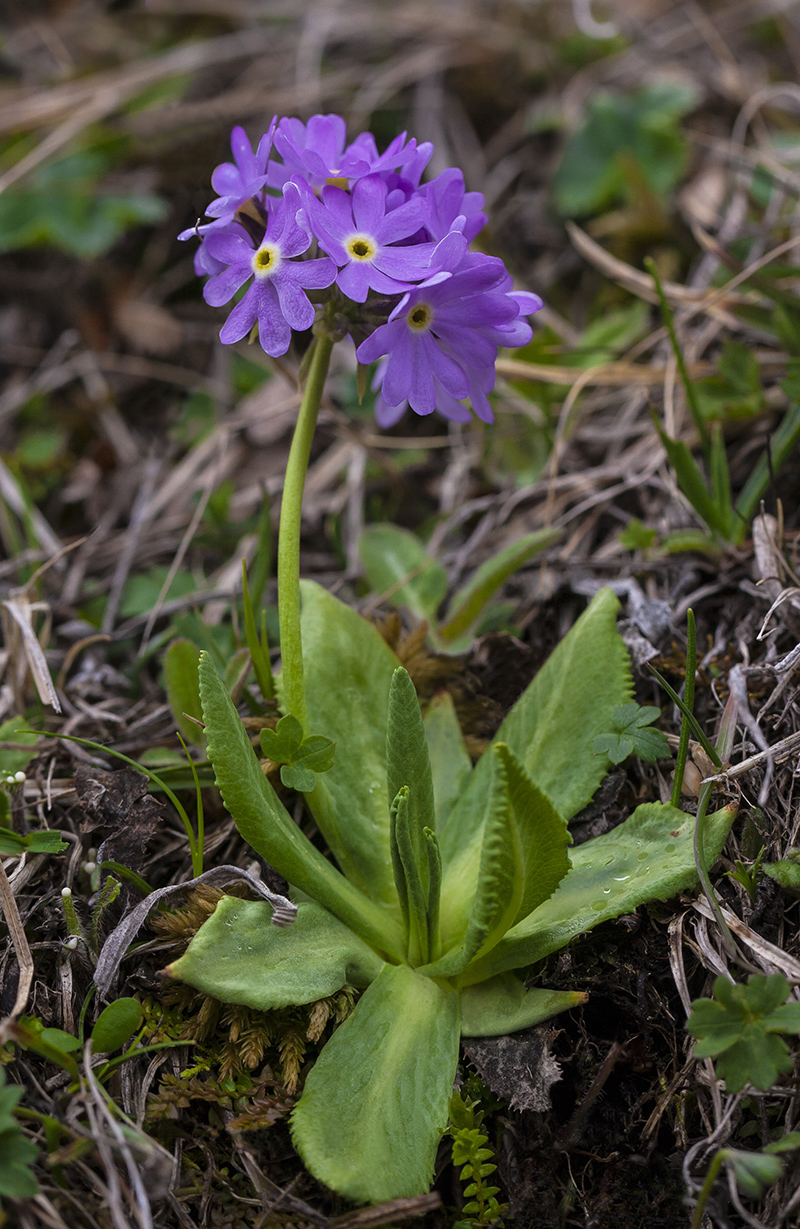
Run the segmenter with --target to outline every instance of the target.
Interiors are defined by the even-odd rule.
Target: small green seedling
[[[722,975],[715,980],[712,999],[697,999],[693,1003],[686,1029],[699,1040],[694,1052],[697,1057],[717,1057],[717,1074],[725,1081],[728,1092],[738,1093],[748,1082],[764,1092],[774,1086],[780,1074],[791,1072],[792,1063],[787,1044],[778,1034],[800,1034],[800,1002],[786,1001],[790,991],[789,983],[781,973],[768,976],[753,974],[746,985],[736,985]]]
[[[719,1149],[713,1158],[699,1194],[690,1229],[702,1229],[705,1210],[713,1188],[723,1164],[729,1167],[741,1192],[749,1197],[759,1199],[763,1197],[767,1189],[779,1180],[783,1172],[782,1154],[797,1150],[800,1146],[800,1132],[791,1132],[768,1145],[762,1151],[750,1151],[728,1148]]]
[[[448,576],[441,564],[430,556],[414,534],[390,524],[377,524],[366,527],[359,540],[359,552],[371,588],[393,606],[408,609],[415,617],[428,623],[432,645],[450,652],[462,652],[468,649],[494,595],[506,579],[537,554],[559,539],[560,530],[542,530],[525,535],[493,556],[477,569],[470,581],[453,595],[443,620],[439,621],[438,612],[448,590]]]
[[[654,706],[640,706],[634,701],[615,708],[612,714],[612,732],[595,737],[594,746],[596,754],[606,754],[613,764],[619,764],[632,754],[644,761],[651,763],[670,754],[668,741],[662,732],[651,728],[652,722],[661,717],[660,710]]]
[[[293,1139],[313,1175],[352,1201],[377,1203],[427,1191],[447,1117],[458,1058],[459,1036],[497,1036],[530,1026],[585,1000],[581,990],[528,989],[514,970],[526,969],[601,922],[695,885],[694,819],[670,804],[644,804],[615,829],[572,849],[567,821],[589,802],[611,765],[607,755],[595,753],[595,739],[613,727],[614,711],[630,702],[632,687],[628,654],[616,627],[617,599],[609,589],[599,593],[511,710],[491,747],[472,769],[452,707],[439,704],[424,722],[412,681],[373,625],[315,583],[301,583],[303,667],[308,726],[338,745],[335,761],[306,796],[310,811],[339,868],[308,839],[283,806],[264,773],[228,691],[208,654],[200,661],[200,686],[209,753],[222,797],[244,839],[295,888],[299,897],[297,917],[286,929],[274,925],[271,904],[225,896],[169,973],[208,995],[259,1010],[309,1003],[352,985],[364,991],[353,1012],[334,1033],[311,1069],[292,1119]],[[702,837],[707,862],[718,857],[736,809],[728,807],[705,819]],[[264,745],[267,753],[298,755],[298,727],[285,717]]]
[[[303,792],[313,792],[317,783],[317,775],[326,772],[332,768],[334,762],[336,743],[322,735],[303,736],[303,729],[297,718],[290,714],[279,720],[275,729],[263,729],[260,734],[260,741],[263,754],[275,763],[281,765],[281,780],[284,786]]]

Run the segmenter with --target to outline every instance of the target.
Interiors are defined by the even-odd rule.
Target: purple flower
[[[487,222],[487,216],[482,211],[484,196],[478,192],[466,192],[462,172],[455,168],[448,168],[420,189],[425,201],[425,225],[432,239],[439,242],[452,230],[457,218],[461,216],[465,219],[461,229],[467,242],[473,239]]]
[[[294,185],[288,185],[285,196],[271,207],[264,237],[259,246],[255,247],[245,229],[237,226],[238,233],[211,232],[203,243],[210,258],[226,266],[223,271],[211,276],[204,287],[204,299],[213,306],[223,305],[253,276],[253,283],[231,313],[220,332],[220,340],[228,345],[245,337],[257,321],[261,346],[273,358],[285,354],[289,347],[292,329],[308,329],[314,321],[316,311],[303,290],[325,288],[333,282],[336,272],[333,262],[326,258],[299,261],[292,259],[306,252],[312,242],[310,234],[298,225],[296,219],[300,204],[298,191]]]
[[[494,365],[499,344],[511,344],[529,328],[520,313],[542,305],[536,296],[514,296],[506,291],[511,280],[500,260],[469,253],[454,273],[437,282],[435,278],[408,293],[396,307],[388,323],[376,329],[357,350],[358,360],[365,363],[388,355],[380,380],[380,420],[383,426],[396,419],[390,411],[408,402],[416,413],[425,415],[436,409],[459,422],[464,420],[460,401],[468,396],[478,417],[490,422],[494,419],[487,395],[494,386]]]
[[[430,271],[429,263],[434,246],[430,243],[402,246],[393,245],[419,231],[422,220],[422,201],[416,196],[387,213],[387,186],[379,175],[371,174],[356,181],[351,194],[337,187],[323,187],[321,202],[305,187],[305,214],[321,248],[329,254],[339,267],[337,283],[342,292],[355,302],[364,303],[370,289],[382,294],[400,294],[409,289],[409,284],[423,280]]]
[[[184,240],[219,229],[231,222],[239,208],[261,191],[267,181],[268,162],[277,120],[274,116],[267,133],[262,136],[255,153],[242,126],[235,126],[231,135],[231,147],[234,159],[234,163],[223,163],[217,166],[212,174],[212,186],[219,195],[206,209],[206,215],[215,219],[215,221],[184,230],[177,238]]]
[[[371,172],[394,170],[412,162],[415,174],[419,175],[432,154],[432,146],[428,143],[418,146],[415,140],[406,142],[406,134],[402,133],[391,143],[383,155],[379,155],[372,133],[363,133],[346,147],[346,122],[338,115],[314,115],[305,125],[297,118],[285,118],[280,121],[275,136],[275,147],[284,159],[284,166],[273,165],[269,172],[269,186],[279,188],[294,175],[299,175],[314,188],[320,189],[327,183],[335,183],[342,188]]]

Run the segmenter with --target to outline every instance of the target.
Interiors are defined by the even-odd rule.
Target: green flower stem
[[[691,1225],[691,1229],[701,1229],[706,1206],[721,1168],[730,1153],[725,1149],[720,1149],[713,1158],[698,1196],[694,1214]]]
[[[693,708],[696,667],[696,631],[693,611],[691,607],[687,612],[687,646],[684,703],[691,714]],[[679,809],[684,776],[688,754],[690,727],[689,721],[684,714],[681,724],[680,736],[671,801],[673,806]]]
[[[304,733],[309,734],[304,688],[300,614],[299,566],[302,501],[309,456],[333,345],[332,339],[323,333],[315,338],[313,353],[286,470],[280,517],[278,552],[278,598],[284,711],[293,715],[301,722]]]

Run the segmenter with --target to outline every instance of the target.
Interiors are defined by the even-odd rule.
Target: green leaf
[[[291,714],[287,714],[279,720],[275,729],[263,729],[260,733],[260,742],[263,754],[277,764],[293,763],[303,741],[303,727],[298,718]]]
[[[303,1004],[334,994],[346,984],[364,988],[378,975],[384,962],[360,939],[329,912],[313,902],[300,902],[296,919],[288,928],[271,925],[272,907],[265,901],[252,901],[225,896],[195,936],[185,954],[167,968],[166,973],[223,1002],[240,1004],[259,1010]]]
[[[243,838],[272,866],[295,886],[312,897],[379,950],[401,955],[402,937],[399,921],[372,903],[323,856],[293,822],[264,775],[239,717],[210,657],[204,653],[200,663],[200,683],[209,754],[223,799]],[[352,821],[353,813],[345,809],[344,814]]]
[[[281,781],[285,787],[301,792],[310,793],[315,789],[317,782],[317,776],[315,772],[301,765],[283,765],[280,770]]]
[[[667,436],[659,424],[656,424],[660,438],[681,489],[698,515],[710,529],[718,533],[723,539],[727,538],[728,523],[726,516],[721,514],[701,472],[688,447],[683,440],[674,440]]]
[[[428,894],[427,855],[423,833],[425,827],[436,829],[432,776],[423,722],[415,687],[407,671],[399,665],[393,673],[389,696],[387,717],[386,768],[389,802],[393,803],[402,787],[408,787],[407,824],[411,847],[421,883],[423,893]]]
[[[751,1152],[735,1149],[725,1149],[725,1159],[732,1168],[737,1184],[742,1192],[753,1198],[761,1198],[767,1188],[779,1180],[783,1171],[783,1164],[779,1157],[766,1154],[766,1150],[759,1152]]]
[[[142,1016],[142,1005],[135,999],[127,997],[118,999],[111,1003],[102,1011],[93,1028],[91,1036],[95,1053],[110,1053],[122,1047],[140,1027]]]
[[[610,729],[614,708],[630,699],[631,686],[628,653],[616,628],[617,599],[609,589],[601,590],[536,676],[504,721],[495,740],[506,743],[542,795],[549,799],[556,812],[567,820],[588,803],[607,771],[607,764],[594,754],[594,739]],[[485,754],[476,766],[466,790],[453,809],[440,837],[444,869],[442,903],[442,922],[444,933],[456,935],[474,894],[480,860],[483,824],[488,811],[493,758]]]
[[[451,975],[458,973],[479,953],[484,954],[500,940],[505,932],[550,897],[570,867],[567,846],[572,842],[565,823],[550,802],[532,783],[508,747],[500,742],[491,747],[495,768],[476,888],[460,956],[446,955],[441,966]],[[448,911],[451,928],[442,935],[445,950],[455,944],[464,924],[452,903]],[[464,901],[468,900],[469,885],[450,876],[445,887],[445,892]]]
[[[432,776],[437,831],[441,831],[456,801],[466,787],[472,772],[472,764],[466,749],[451,695],[445,691],[435,695],[429,706],[424,723]]]
[[[30,745],[31,751],[26,751],[22,749],[6,749],[0,748],[0,776],[13,774],[17,772],[26,770],[28,765],[38,754],[38,748],[39,738],[37,734],[26,729],[28,724],[24,717],[17,715],[0,724],[0,742],[10,742],[25,745]]]
[[[44,830],[36,831],[22,835],[9,828],[0,827],[0,854],[7,856],[16,856],[25,851],[33,853],[58,853],[67,848],[67,843],[62,840],[61,833],[55,830]]]
[[[472,983],[506,970],[524,967],[565,946],[573,938],[604,921],[614,918],[652,900],[665,900],[697,884],[697,874],[693,851],[694,818],[667,804],[643,804],[620,826],[575,848],[571,853],[572,867],[551,898],[508,932],[494,950],[470,967],[464,979]],[[736,813],[736,807],[727,807],[707,817],[704,824],[704,853],[709,867],[718,857]]]
[[[199,667],[200,651],[189,639],[177,639],[170,644],[164,657],[164,671],[167,696],[174,719],[186,741],[205,750],[206,741],[202,723],[202,709],[199,687]]]
[[[413,534],[390,524],[377,524],[366,527],[359,541],[359,553],[372,590],[379,595],[389,594],[385,600],[397,607],[405,607],[418,618],[435,624],[437,610],[447,593],[448,581],[446,570],[428,555],[423,546]]]
[[[536,988],[527,991],[520,978],[510,973],[503,973],[461,991],[462,1035],[469,1037],[502,1035],[530,1027],[562,1011],[585,1002],[588,996],[583,992],[558,991]]]
[[[353,1013],[336,1031],[311,1070],[292,1119],[292,1136],[300,1155],[313,1175],[348,1199],[360,1203],[377,1203],[424,1193],[430,1188],[438,1144],[446,1123],[458,1056],[459,1020],[457,992],[403,966],[386,966],[366,991]]]
[[[308,799],[316,822],[348,879],[368,896],[399,915],[389,848],[389,803],[386,779],[386,725],[391,678],[399,662],[374,627],[355,611],[315,584],[301,581],[303,655],[309,727],[315,733],[340,742],[335,763]]]
[[[615,708],[612,717],[614,732],[596,737],[593,745],[597,754],[606,754],[613,764],[618,764],[633,753],[646,762],[654,762],[669,755],[669,745],[664,734],[659,731],[646,728],[661,716],[660,710],[654,706],[639,707],[636,701]]]
[[[317,781],[316,774],[327,771],[333,766],[336,744],[326,736],[314,735],[304,739],[302,725],[296,717],[290,714],[280,719],[275,730],[265,729],[261,731],[260,740],[263,754],[275,763],[283,765],[281,769],[281,780],[286,787],[305,792],[314,791]]]
[[[657,194],[667,194],[678,183],[687,161],[687,143],[679,128],[679,119],[696,105],[698,97],[696,89],[682,84],[663,82],[650,85],[628,97],[603,91],[592,95],[585,124],[570,137],[552,183],[556,207],[562,216],[570,217],[593,213],[625,200],[629,192],[623,156],[634,159],[647,185]]]
[[[780,424],[770,440],[770,446],[759,458],[737,499],[735,506],[740,518],[737,538],[744,533],[744,526],[748,525],[757,512],[760,501],[767,490],[773,475],[777,475],[784,463],[792,453],[800,440],[800,404],[790,404]],[[794,392],[791,397],[795,400]]]
[[[322,773],[330,770],[334,763],[336,744],[333,740],[321,735],[312,735],[304,739],[295,756],[295,762],[302,763],[304,767],[316,773]]]
[[[76,1050],[82,1049],[82,1043],[78,1038],[67,1032],[58,1028],[53,1027],[43,1029],[40,1035],[42,1040],[48,1044],[66,1053],[70,1053]]]
[[[800,894],[800,861],[792,857],[773,863],[762,863],[761,868],[763,872],[776,881],[780,886],[794,894]]]
[[[725,977],[718,977],[713,985],[714,1000],[700,999],[692,1003],[692,1012],[687,1023],[687,1030],[698,1039],[695,1052],[698,1057],[718,1056],[717,1070],[730,1092],[739,1092],[748,1081],[761,1090],[771,1089],[779,1074],[789,1072],[792,1067],[786,1044],[775,1033],[800,1033],[800,1003],[793,1001],[786,1003],[790,985],[781,973],[767,977],[758,973],[749,978],[747,985],[733,984]]]
[[[438,636],[449,645],[450,651],[459,651],[469,646],[470,638],[468,634],[474,627],[488,603],[504,581],[535,555],[558,540],[561,535],[559,530],[546,529],[525,535],[512,543],[481,565],[468,583],[454,595],[449,607],[446,619],[438,628]]]
[[[20,1125],[14,1115],[14,1111],[23,1094],[22,1087],[6,1085],[6,1071],[0,1066],[0,1197],[19,1199],[30,1199],[38,1193],[38,1184],[29,1167],[39,1156],[37,1147],[23,1135]]]

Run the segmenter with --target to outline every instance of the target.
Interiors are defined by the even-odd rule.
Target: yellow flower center
[[[429,329],[431,325],[433,317],[433,313],[431,307],[427,304],[423,303],[417,305],[410,310],[407,315],[407,321],[409,328],[416,332],[423,332]]]
[[[280,250],[276,245],[269,243],[264,243],[254,254],[252,258],[252,268],[257,278],[271,277],[276,271],[281,262]]]
[[[373,260],[378,252],[378,247],[374,240],[367,235],[356,234],[349,237],[345,243],[345,248],[349,255],[355,260],[364,262]]]
[[[347,190],[348,185],[348,181],[347,177],[331,177],[326,180],[326,185],[335,186],[345,190]]]

